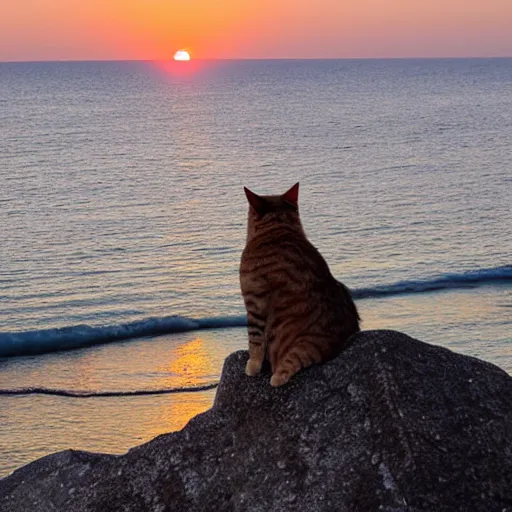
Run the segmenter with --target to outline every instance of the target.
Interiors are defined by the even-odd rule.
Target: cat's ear
[[[249,203],[254,209],[260,217],[265,213],[266,209],[266,205],[264,199],[250,190],[244,186],[244,190]]]
[[[298,205],[298,200],[299,184],[298,182],[290,188],[286,193],[281,196],[282,199],[287,202],[297,207]]]

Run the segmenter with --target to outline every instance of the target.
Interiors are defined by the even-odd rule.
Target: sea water
[[[210,407],[225,356],[247,346],[244,311],[238,283],[238,263],[244,243],[247,208],[243,185],[259,193],[282,193],[299,180],[301,214],[307,235],[328,261],[333,274],[353,291],[366,329],[398,329],[420,339],[488,360],[512,374],[512,208],[512,59],[422,60],[228,61],[174,64],[145,62],[5,63],[0,68],[0,357],[0,476],[44,454],[67,448],[120,453],[163,432],[179,429],[194,415]],[[80,350],[37,354],[76,345]],[[14,390],[47,392],[55,394],[13,394]]]

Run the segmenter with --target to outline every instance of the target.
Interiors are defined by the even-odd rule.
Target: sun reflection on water
[[[192,418],[212,407],[216,389],[206,391],[174,393],[159,395],[83,399],[36,395],[4,397],[0,400],[0,415],[2,426],[0,430],[0,476],[39,457],[61,450],[72,449],[111,453],[123,453],[132,447],[149,441],[158,435],[179,430]],[[88,349],[8,360],[4,363],[0,377],[0,388],[42,386],[60,389],[97,390],[169,389],[198,386],[218,381],[224,358],[233,351],[245,347],[245,329],[202,331],[201,335],[186,333],[92,347]],[[8,459],[2,460],[2,446],[8,447]]]
[[[154,61],[153,64],[158,70],[164,72],[164,73],[176,78],[193,76],[204,71],[212,66],[212,62],[201,60],[188,60],[188,61],[168,59],[169,60],[164,60]]]
[[[198,384],[198,377],[213,376],[219,371],[214,364],[206,343],[202,338],[198,337],[187,342],[174,347],[170,351],[168,360],[157,366],[156,370],[158,375],[162,375],[161,379],[157,379],[156,386],[163,388],[171,386],[174,387],[185,387]],[[167,374],[167,377],[162,377]]]

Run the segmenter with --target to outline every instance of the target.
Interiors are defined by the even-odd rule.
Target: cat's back
[[[305,236],[296,228],[288,226],[272,225],[267,228],[256,233],[248,238],[242,256],[258,255],[260,256],[282,251],[305,250],[310,243]]]
[[[335,286],[335,280],[330,273],[327,263],[319,252],[306,237],[302,230],[285,226],[272,226],[265,230],[260,232],[248,239],[242,254],[240,270],[242,274],[252,273],[261,277],[273,275],[293,277],[292,281],[298,281],[305,284],[315,282]]]

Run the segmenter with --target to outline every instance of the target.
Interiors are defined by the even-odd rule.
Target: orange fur
[[[298,183],[282,196],[260,196],[245,188],[246,195],[250,205],[249,209],[246,246],[242,254],[240,269],[240,284],[248,316],[249,358],[246,368],[246,375],[254,376],[260,373],[264,360],[268,359],[272,370],[271,385],[278,386],[286,383],[295,373],[312,364],[323,362],[335,356],[350,336],[359,330],[359,315],[347,288],[333,277],[326,262],[314,246],[308,241],[301,224],[298,211]]]

